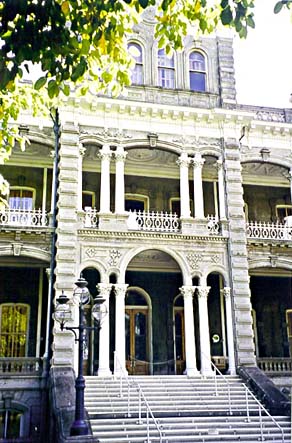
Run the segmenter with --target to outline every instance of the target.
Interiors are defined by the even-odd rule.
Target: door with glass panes
[[[149,375],[149,354],[148,331],[148,308],[144,306],[142,307],[126,307],[125,316],[126,338],[126,367],[129,375]]]

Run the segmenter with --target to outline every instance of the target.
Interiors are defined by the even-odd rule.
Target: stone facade
[[[54,180],[52,151],[55,141],[51,120],[34,120],[29,113],[22,116],[21,122],[31,143],[23,154],[16,147],[10,161],[0,170],[9,178],[12,191],[9,207],[0,214],[0,251],[2,279],[9,275],[13,295],[8,301],[6,292],[0,289],[2,323],[1,340],[6,340],[3,309],[19,309],[18,304],[28,306],[31,314],[22,334],[32,333],[33,350],[23,345],[23,354],[10,349],[11,358],[23,365],[26,357],[35,357],[37,362],[51,353],[50,365],[62,374],[62,368],[77,367],[78,348],[70,331],[62,331],[57,323],[52,324],[54,336],[50,335],[52,304],[63,291],[71,300],[74,290],[74,283],[81,273],[87,279],[92,296],[101,293],[106,300],[107,310],[100,332],[87,335],[84,372],[106,376],[119,372],[121,366],[132,374],[170,374],[207,375],[212,372],[212,362],[224,371],[234,373],[237,367],[258,365],[272,375],[283,376],[291,370],[292,323],[291,262],[291,171],[292,163],[291,140],[291,110],[250,107],[236,104],[232,40],[226,37],[186,38],[184,51],[174,55],[172,74],[167,73],[168,65],[160,72],[158,49],[152,37],[153,24],[149,13],[129,42],[141,46],[143,81],[132,86],[121,97],[93,96],[77,98],[73,94],[60,111],[60,138],[58,151],[56,248],[54,274],[54,300],[50,301],[50,286],[44,271],[50,267],[52,194]],[[19,268],[23,271],[38,270],[34,289],[26,297],[20,281],[10,277]],[[206,66],[193,70],[205,84],[203,90],[192,89],[189,59],[194,51]],[[4,367],[12,384],[17,366]],[[71,327],[78,321],[77,308],[72,304]],[[163,82],[169,75],[174,87],[164,87]],[[274,334],[268,334],[264,319],[273,327]],[[28,371],[39,369],[34,361]],[[1,364],[8,356],[2,349]],[[89,309],[85,317],[91,325]],[[120,363],[114,362],[114,351]],[[17,387],[20,397],[25,394]]]

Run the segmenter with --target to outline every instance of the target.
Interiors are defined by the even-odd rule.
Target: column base
[[[201,375],[205,377],[210,376],[215,376],[215,371],[214,371],[210,368],[203,368],[205,369],[201,369],[200,374],[201,372]]]
[[[128,371],[124,368],[122,371],[120,368],[115,370],[113,375],[116,377],[127,377],[128,375]]]
[[[191,377],[200,376],[200,372],[195,368],[189,368],[184,371],[184,375],[188,375],[186,376]]]
[[[228,369],[226,373],[229,375],[236,375],[236,368],[232,368]]]
[[[108,369],[98,369],[97,374],[100,377],[112,377],[112,372]]]

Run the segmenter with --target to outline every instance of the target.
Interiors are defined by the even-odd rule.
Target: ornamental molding
[[[201,253],[190,253],[186,256],[191,269],[193,270],[198,269],[200,264],[203,260],[203,254]]]
[[[117,128],[101,128],[100,130],[96,131],[81,130],[81,135],[97,136],[102,144],[102,140],[106,143],[120,144],[125,141],[132,138],[132,136],[128,132],[123,129]]]
[[[113,267],[118,265],[119,262],[122,255],[120,251],[116,249],[113,249],[109,251],[109,255],[108,262],[109,266]]]

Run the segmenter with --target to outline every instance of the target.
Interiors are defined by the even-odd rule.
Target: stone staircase
[[[86,377],[85,406],[88,412],[93,435],[97,437],[100,443],[173,442],[177,443],[192,442],[258,442],[258,441],[291,443],[291,429],[290,418],[286,416],[273,417],[276,422],[261,409],[256,399],[246,389],[239,377],[235,376],[228,376],[221,378],[209,377],[166,376],[128,377],[128,381],[111,378]],[[148,404],[154,417],[149,412],[149,426],[147,426],[147,410],[144,399]],[[141,413],[139,416],[139,401],[141,405]]]

